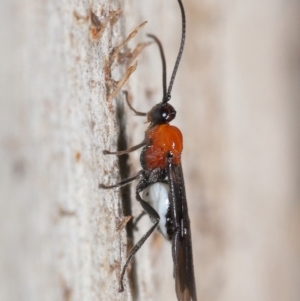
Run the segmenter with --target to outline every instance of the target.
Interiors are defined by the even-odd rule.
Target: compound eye
[[[167,110],[168,109],[163,107],[161,111],[161,116],[163,120],[167,120],[168,114],[169,116],[169,111]]]
[[[162,107],[161,115],[163,119],[165,122],[169,122],[173,120],[175,118],[176,114],[176,112],[174,108],[170,105],[165,105],[167,106]]]

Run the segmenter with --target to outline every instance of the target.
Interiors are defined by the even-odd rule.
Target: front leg
[[[108,154],[112,155],[111,154],[119,156],[122,155],[127,154],[136,150],[146,145],[146,141],[144,139],[144,141],[137,145],[130,148],[126,150],[120,151],[116,151],[114,152],[106,150],[103,151],[103,154]]]
[[[147,114],[148,113],[140,112],[134,109],[129,101],[128,93],[127,91],[123,91],[123,92],[125,96],[128,107],[138,116],[147,116]]]

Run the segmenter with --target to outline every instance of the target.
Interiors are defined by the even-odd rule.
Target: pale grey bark
[[[114,157],[105,157],[102,153],[103,148],[115,148],[118,135],[118,126],[116,120],[116,102],[107,103],[104,67],[108,60],[110,48],[120,43],[126,34],[119,21],[114,26],[108,25],[101,38],[91,38],[90,10],[100,17],[121,6],[117,1],[87,1],[1,1],[1,8],[1,156],[1,247],[0,300],[129,300],[129,291],[118,295],[118,278],[120,271],[120,261],[124,259],[126,243],[125,232],[116,231],[121,215],[119,191],[99,191],[98,182],[112,183],[119,179],[118,160]],[[124,68],[116,67],[113,75],[120,78]]]
[[[130,156],[131,170],[127,169],[125,160],[120,174],[118,160],[113,156],[102,156],[102,149],[116,149],[127,141],[129,146],[141,142],[146,127],[143,118],[135,117],[126,107],[123,113],[122,96],[107,102],[107,77],[104,71],[112,47],[116,46],[140,23],[147,20],[147,24],[130,44],[130,48],[147,40],[146,33],[156,34],[162,41],[166,52],[169,76],[177,53],[180,35],[180,14],[175,0],[168,0],[88,1],[34,1],[6,0],[0,2],[0,66],[1,123],[0,134],[1,151],[0,248],[0,300],[64,300],[175,300],[170,245],[158,234],[153,235],[138,254],[124,293],[118,294],[118,278],[127,253],[126,246],[133,244],[125,230],[117,230],[123,216],[122,201],[130,201],[129,191],[105,191],[97,189],[100,182],[113,184],[128,174],[132,175],[139,169],[137,152]],[[182,129],[184,136],[183,166],[192,225],[196,279],[199,300],[298,301],[300,297],[299,228],[299,105],[300,7],[296,1],[211,2],[184,0],[187,17],[187,43],[171,100],[178,113],[174,124]],[[139,63],[126,88],[132,95],[133,104],[137,110],[146,111],[161,99],[161,66],[157,48],[152,44],[138,59]],[[118,21],[109,23],[101,38],[91,38],[90,10],[99,16],[120,8],[124,11]],[[120,79],[125,72],[125,65],[113,64],[113,79]],[[136,240],[149,227],[150,223],[145,217],[134,235]],[[141,211],[131,195],[134,216]]]

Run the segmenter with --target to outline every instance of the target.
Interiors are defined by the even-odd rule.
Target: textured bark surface
[[[151,225],[146,216],[140,223],[138,232],[122,229],[122,216],[130,214],[130,189],[106,191],[97,189],[99,183],[113,184],[122,178],[132,175],[139,169],[137,152],[118,161],[114,156],[104,156],[101,150],[121,148],[141,142],[146,127],[143,118],[135,117],[123,104],[122,93],[112,101],[106,100],[114,88],[106,68],[112,48],[120,44],[135,27],[144,21],[149,22],[127,46],[132,49],[139,42],[147,41],[146,33],[156,34],[162,41],[165,49],[169,76],[176,56],[180,37],[180,14],[176,0],[80,1],[38,1],[3,0],[0,5],[0,84],[1,114],[0,141],[1,145],[0,222],[0,301],[30,300],[80,301],[88,300],[175,300],[170,245],[155,233],[138,253],[122,294],[118,294],[118,278],[129,248]],[[196,278],[199,301],[279,301],[283,300],[298,301],[300,297],[300,224],[299,162],[300,60],[300,5],[296,2],[276,1],[220,2],[184,0],[187,17],[187,43],[171,100],[177,111],[176,125],[180,127],[184,135],[183,167],[192,226]],[[138,58],[138,67],[126,87],[137,110],[146,111],[161,100],[161,66],[157,47],[151,44]],[[119,80],[126,71],[125,63],[112,65],[112,79]],[[119,8],[123,9],[121,16],[110,21],[100,37],[104,20]],[[100,18],[100,25],[91,24],[90,11]],[[141,210],[133,199],[132,215],[136,216]]]
[[[98,37],[91,23],[90,14],[91,10],[99,17],[119,8],[120,4],[116,1],[85,1],[38,1],[1,1],[1,8],[1,99],[1,258],[0,287],[0,300],[128,300],[129,291],[118,295],[118,278],[121,260],[125,255],[126,233],[116,231],[121,215],[119,191],[99,191],[98,182],[115,182],[119,179],[118,160],[114,157],[103,157],[102,150],[109,147],[116,148],[118,133],[116,117],[116,102],[106,103],[107,92],[104,69],[108,61],[110,48],[123,40],[125,32],[120,22],[108,25],[102,37]],[[114,77],[119,78],[125,69],[116,67]]]

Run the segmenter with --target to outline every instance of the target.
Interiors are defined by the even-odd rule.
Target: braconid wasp
[[[147,120],[150,124],[145,133],[145,139],[141,143],[126,150],[114,152],[104,150],[104,154],[108,154],[121,155],[129,153],[143,147],[140,158],[142,169],[134,177],[129,178],[111,186],[100,184],[100,188],[108,189],[120,187],[128,184],[135,180],[139,179],[136,189],[136,198],[153,223],[152,227],[143,236],[131,250],[121,273],[120,280],[120,291],[123,291],[123,280],[126,269],[130,261],[156,228],[162,233],[164,237],[172,243],[172,254],[174,265],[174,271],[175,285],[177,297],[179,301],[197,301],[194,274],[191,235],[190,223],[188,212],[183,174],[181,164],[181,155],[183,147],[182,134],[178,128],[169,124],[176,117],[176,110],[168,103],[171,98],[171,92],[183,51],[185,39],[186,24],[184,8],[181,0],[177,0],[180,6],[182,21],[182,33],[179,51],[168,87],[166,77],[166,64],[162,44],[156,36],[152,35],[148,35],[158,45],[162,62],[163,76],[163,94],[162,101],[153,107],[148,113],[137,112],[130,104],[126,92],[126,99],[129,106],[138,116],[146,116]],[[143,197],[139,194],[143,192]]]

